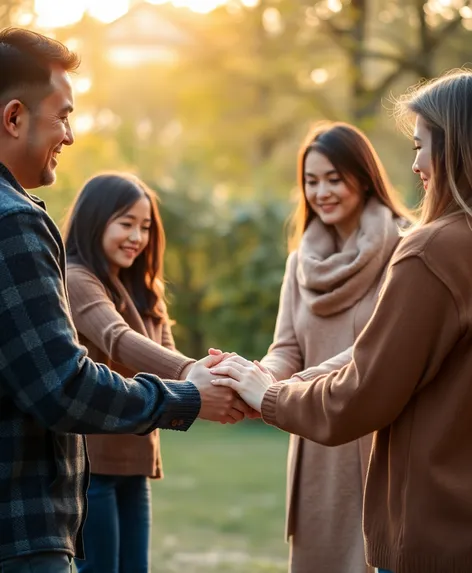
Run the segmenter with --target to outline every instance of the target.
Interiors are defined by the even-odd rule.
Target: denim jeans
[[[392,573],[391,571],[383,569],[378,569],[378,573]]]
[[[71,573],[71,560],[65,553],[47,552],[26,556],[9,559],[0,563],[0,573]]]
[[[84,529],[85,560],[74,560],[79,573],[149,573],[149,542],[151,527],[151,503],[149,479],[143,476],[113,476],[92,474],[88,495],[88,513]]]

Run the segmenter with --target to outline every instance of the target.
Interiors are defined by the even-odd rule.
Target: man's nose
[[[66,134],[64,138],[63,143],[65,145],[71,145],[73,144],[75,140],[73,132],[71,127],[69,126],[71,125],[67,125]]]

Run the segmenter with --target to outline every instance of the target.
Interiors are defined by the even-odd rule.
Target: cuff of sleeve
[[[169,392],[169,398],[167,402],[165,411],[156,423],[149,429],[151,431],[157,428],[181,431],[187,431],[196,419],[200,411],[201,405],[200,393],[194,384],[188,381],[177,382],[173,381],[163,381]]]
[[[267,390],[263,398],[261,409],[261,413],[263,421],[271,425],[277,426],[276,418],[277,410],[277,403],[278,395],[281,389],[286,383],[278,382],[271,385]]]
[[[175,371],[175,373],[171,378],[174,380],[180,380],[181,375],[185,368],[190,365],[195,363],[197,361],[194,359],[186,358],[184,361],[179,364]]]

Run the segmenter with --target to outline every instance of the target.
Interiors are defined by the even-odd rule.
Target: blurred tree
[[[180,348],[191,356],[200,357],[211,344],[258,358],[265,352],[272,336],[284,260],[283,222],[290,207],[289,195],[295,181],[296,153],[310,122],[322,118],[351,120],[367,130],[393,178],[412,203],[416,198],[408,165],[412,159],[408,145],[400,144],[392,121],[380,112],[382,99],[405,88],[408,84],[468,61],[472,10],[464,0],[258,0],[228,0],[227,4],[204,16],[163,4],[146,7],[188,38],[177,47],[174,60],[165,62],[142,61],[129,66],[110,62],[109,27],[87,18],[73,26],[55,31],[57,36],[82,54],[84,64],[74,80],[77,94],[75,118],[76,144],[62,156],[57,187],[43,193],[54,216],[59,219],[84,180],[101,169],[124,169],[134,171],[160,191],[168,239],[167,268],[172,315],[177,319],[176,336]],[[142,43],[140,30],[134,28],[136,20],[124,18],[118,24],[129,31],[127,42]],[[160,31],[153,28],[159,48]]]
[[[29,24],[33,21],[34,5],[34,0],[2,0],[0,3],[0,29],[12,25],[25,24],[25,23]]]
[[[166,273],[172,318],[177,321],[174,331],[179,349],[192,357],[204,356],[211,345],[235,351],[250,358],[259,358],[264,355],[272,339],[278,305],[278,299],[285,258],[283,227],[287,212],[286,205],[244,201],[219,201],[209,192],[204,194],[190,185],[178,191],[160,191],[162,213],[168,239],[166,259]]]
[[[61,225],[67,211],[75,196],[87,179],[98,172],[108,170],[117,171],[135,171],[134,167],[122,156],[119,148],[113,139],[104,138],[99,134],[90,133],[77,135],[75,144],[72,148],[63,150],[57,170],[57,181],[53,186],[41,188],[39,193],[46,203],[48,211],[56,222]]]
[[[80,114],[87,115],[95,131],[116,141],[122,156],[144,176],[168,186],[169,174],[177,172],[182,161],[193,165],[194,177],[204,186],[224,188],[229,197],[250,197],[256,192],[258,196],[285,197],[294,182],[296,149],[311,122],[321,118],[352,120],[369,132],[383,147],[383,140],[394,137],[391,123],[384,122],[378,112],[383,98],[417,80],[462,63],[468,49],[472,12],[464,0],[452,0],[446,4],[436,1],[402,0],[260,0],[249,7],[240,0],[229,0],[228,4],[204,16],[169,6],[146,6],[147,14],[153,13],[177,29],[186,40],[174,48],[178,58],[168,63],[143,62],[134,66],[115,66],[108,58],[109,29],[89,18],[57,33],[60,39],[69,39],[84,57],[80,75],[91,79],[92,88],[80,96]],[[126,28],[127,15],[120,22],[121,29]],[[403,174],[403,185],[411,183]],[[390,152],[386,162],[394,163]],[[132,29],[126,42],[132,41]],[[135,42],[141,42],[135,30]]]
[[[469,43],[472,12],[469,1],[459,0],[444,2],[417,0],[351,0],[344,2],[338,0],[322,1],[317,2],[318,14],[323,24],[322,28],[345,54],[350,72],[351,114],[354,121],[359,124],[372,119],[382,99],[401,78],[406,76],[408,82],[415,79],[429,79],[439,72],[446,52],[450,68],[463,62],[454,58],[454,50],[449,50],[451,39],[464,46]]]

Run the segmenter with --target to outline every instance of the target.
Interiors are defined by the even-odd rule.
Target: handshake
[[[228,423],[233,424],[246,418],[259,418],[264,395],[268,387],[276,381],[272,374],[257,361],[252,362],[234,353],[224,353],[219,350],[210,349],[209,355],[186,368],[182,373],[181,378],[192,382],[200,392],[201,404],[199,418],[219,422],[224,424]]]

